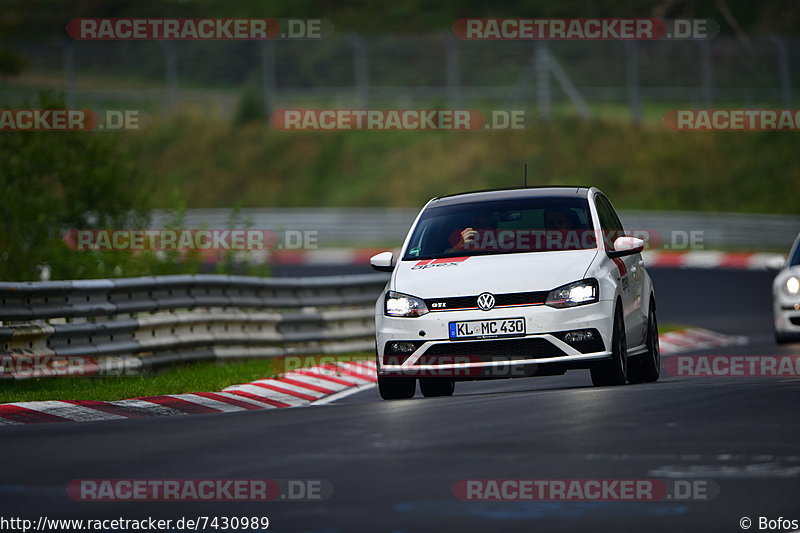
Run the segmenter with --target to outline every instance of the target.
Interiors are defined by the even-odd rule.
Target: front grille
[[[497,361],[556,357],[566,355],[561,350],[545,339],[539,338],[525,339],[498,340],[486,341],[465,341],[449,343],[441,343],[430,346],[415,364],[437,364],[437,359],[442,356],[450,357],[455,356],[477,357],[479,361]]]
[[[789,318],[791,319],[790,320],[793,325],[796,325],[800,326],[800,316],[794,316]]]
[[[545,302],[549,293],[548,291],[538,291],[536,292],[527,292],[513,293],[495,294],[495,307],[500,307],[516,305],[540,305]],[[443,298],[432,298],[424,300],[429,310],[434,311],[441,311],[461,309],[478,309],[477,299],[479,295],[471,296]]]

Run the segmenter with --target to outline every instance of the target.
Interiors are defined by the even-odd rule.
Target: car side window
[[[606,247],[610,251],[614,250],[613,244],[617,237],[624,236],[624,230],[620,221],[609,201],[603,195],[596,195],[595,200]]]
[[[624,228],[615,210],[608,199],[604,197],[604,199],[608,206],[608,208],[613,218],[615,232],[616,230],[620,233],[616,236],[624,236],[625,232]]]

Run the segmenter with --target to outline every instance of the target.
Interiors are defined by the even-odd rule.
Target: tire
[[[612,336],[612,358],[595,366],[590,369],[591,377],[593,385],[598,386],[613,386],[624,385],[627,380],[627,372],[628,364],[626,334],[620,304],[618,303],[615,313],[614,320],[614,326]]]
[[[654,300],[651,299],[648,318],[647,341],[646,340],[647,352],[643,355],[634,357],[629,361],[628,376],[629,383],[650,383],[655,382],[659,379],[661,370],[661,363],[660,350],[658,336],[658,327]]]
[[[778,344],[785,344],[789,343],[800,342],[800,335],[795,333],[781,333],[777,331],[774,331],[775,343]]]
[[[426,397],[431,397],[452,396],[454,392],[455,383],[452,379],[432,378],[421,378],[419,381],[421,394]]]
[[[416,390],[416,379],[405,377],[382,377],[378,376],[378,387],[381,398],[385,400],[408,399],[414,397]]]

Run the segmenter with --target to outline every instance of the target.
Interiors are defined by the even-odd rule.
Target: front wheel
[[[614,386],[626,384],[627,376],[627,369],[628,365],[626,336],[624,322],[619,304],[618,305],[615,313],[612,337],[612,358],[595,366],[590,369],[592,382],[596,386]]]
[[[384,400],[407,399],[411,398],[415,395],[416,389],[416,379],[405,377],[384,377],[378,376],[378,387],[380,395]]]
[[[776,329],[774,332],[775,344],[783,344],[800,341],[800,335],[796,334],[787,334],[779,332]]]
[[[658,334],[658,329],[655,308],[655,303],[651,299],[650,308],[650,312],[648,318],[647,343],[646,341],[647,351],[644,355],[633,357],[629,363],[628,380],[631,383],[649,383],[657,381],[660,377],[661,365],[661,361]]]

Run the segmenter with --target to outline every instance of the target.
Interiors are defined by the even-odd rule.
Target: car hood
[[[476,295],[483,292],[504,293],[551,290],[562,285],[582,279],[597,253],[596,249],[584,250],[521,253],[464,257],[429,260],[400,261],[396,268],[392,286],[393,290],[424,298]]]

